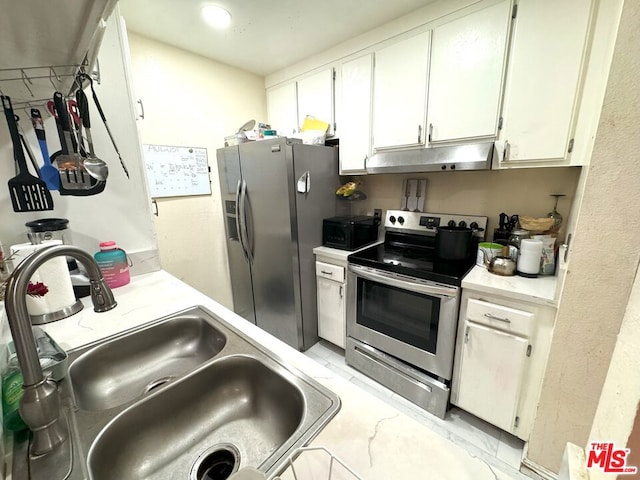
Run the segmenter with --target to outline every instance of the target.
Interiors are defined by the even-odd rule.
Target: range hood
[[[478,143],[450,146],[434,147],[400,151],[396,150],[392,151],[377,152],[367,160],[366,169],[368,174],[391,173],[410,173],[452,170],[490,170],[495,149],[494,142],[482,142]]]

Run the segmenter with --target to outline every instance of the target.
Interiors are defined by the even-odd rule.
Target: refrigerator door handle
[[[241,217],[240,212],[241,214],[240,202],[241,196],[242,180],[238,180],[236,192],[235,212],[235,216],[236,230],[238,233],[238,237],[241,248],[244,256],[247,262],[249,262],[249,258],[245,246],[242,232]]]
[[[310,172],[308,171],[307,171],[298,179],[297,184],[297,189],[298,193],[309,193],[311,186]]]
[[[241,229],[239,236],[244,239],[244,247],[246,256],[249,263],[253,263],[253,254],[251,250],[251,246],[252,244],[249,237],[248,230],[246,225],[247,211],[247,206],[246,202],[247,198],[247,185],[245,180],[241,180],[240,199],[239,206],[240,204],[240,214],[242,221],[240,225]]]

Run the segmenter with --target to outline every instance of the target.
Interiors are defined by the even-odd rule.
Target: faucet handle
[[[90,283],[91,297],[95,312],[105,312],[116,307],[117,303],[110,288],[108,286],[103,278],[96,280],[91,280]]]

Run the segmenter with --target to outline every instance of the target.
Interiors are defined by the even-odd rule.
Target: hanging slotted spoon
[[[103,181],[107,179],[109,172],[108,165],[101,159],[96,157],[94,150],[92,139],[88,100],[83,90],[81,88],[76,91],[76,99],[82,124],[85,130],[88,144],[88,156],[84,159],[83,164],[87,172],[93,177],[98,180]]]

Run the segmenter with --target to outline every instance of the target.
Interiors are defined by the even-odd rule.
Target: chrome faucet
[[[56,383],[49,378],[45,378],[39,361],[26,302],[27,289],[30,279],[39,267],[52,258],[60,256],[70,256],[81,262],[86,269],[90,280],[91,298],[96,312],[104,312],[113,309],[117,304],[110,289],[106,284],[97,263],[91,255],[77,247],[65,245],[57,245],[41,249],[33,253],[18,265],[7,280],[5,299],[5,308],[19,364],[23,377],[23,387],[24,393],[20,403],[20,413],[25,423],[33,433],[31,455],[44,455],[52,451],[65,442],[69,434],[64,420],[60,421],[59,401]]]

